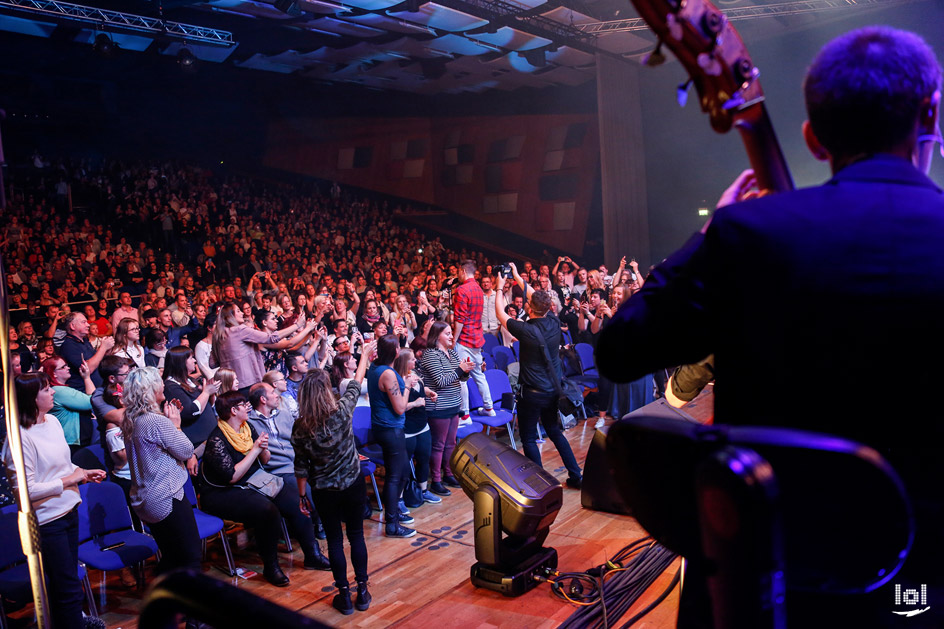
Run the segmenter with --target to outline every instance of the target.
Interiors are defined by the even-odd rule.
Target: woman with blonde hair
[[[429,491],[427,486],[430,472],[429,464],[431,453],[431,435],[425,407],[425,398],[429,397],[434,403],[437,398],[437,393],[424,385],[423,380],[417,378],[414,384],[407,389],[408,399],[405,414],[404,431],[407,461],[415,460],[414,471],[414,480],[419,484],[424,502],[435,504],[441,503],[441,498]],[[404,379],[415,373],[416,359],[413,349],[401,348],[392,366]],[[421,337],[413,343],[425,349],[425,342]],[[404,478],[411,474],[409,463],[404,471]]]
[[[145,367],[145,351],[140,342],[140,324],[136,319],[130,318],[124,318],[119,321],[114,335],[115,343],[109,353],[130,359],[138,367]]]
[[[312,505],[308,504],[307,487],[311,485],[312,500],[324,527],[327,538],[328,555],[338,594],[334,597],[333,606],[344,615],[351,614],[354,607],[361,611],[368,609],[371,599],[368,589],[368,556],[363,530],[363,515],[366,498],[366,488],[353,436],[352,416],[370,360],[376,348],[376,340],[364,347],[356,372],[338,401],[334,395],[328,374],[322,370],[311,370],[304,377],[298,391],[299,416],[294,426],[292,440],[295,451],[295,471],[302,512],[309,513]],[[342,522],[346,529],[357,586],[357,600],[352,604],[343,545]]]
[[[162,554],[157,572],[161,573],[177,568],[190,568],[200,571],[201,545],[192,508],[184,493],[188,472],[195,473],[197,464],[192,443],[181,430],[180,412],[174,404],[164,401],[164,384],[158,370],[152,366],[131,370],[124,382],[122,397],[125,407],[121,428],[126,446],[131,474],[131,503],[138,517],[147,524]]]

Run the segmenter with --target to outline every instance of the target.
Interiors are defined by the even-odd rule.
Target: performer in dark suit
[[[643,287],[613,317],[596,347],[596,362],[603,374],[616,381],[629,381],[663,367],[696,362],[714,352],[716,418],[723,423],[794,427],[838,435],[867,444],[884,454],[902,476],[919,515],[915,547],[896,583],[928,583],[929,604],[944,612],[944,565],[942,561],[942,458],[939,451],[944,440],[944,423],[939,406],[927,394],[940,391],[944,370],[944,194],[916,165],[927,167],[937,130],[942,70],[929,47],[915,34],[874,26],[844,35],[824,47],[809,70],[804,87],[809,120],[802,131],[815,157],[830,162],[834,176],[822,186],[750,200],[719,208],[709,225],[653,271]],[[852,604],[868,625],[857,625],[852,615],[844,618],[852,626],[883,626],[892,616],[891,582]],[[753,180],[746,173],[727,191],[722,203],[740,199]],[[794,615],[788,599],[790,626],[823,626]],[[917,627],[930,620],[931,613],[908,619]],[[879,617],[861,599],[871,598]]]

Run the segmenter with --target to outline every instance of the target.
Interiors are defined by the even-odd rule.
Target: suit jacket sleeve
[[[616,382],[632,381],[661,368],[695,362],[712,352],[712,313],[706,282],[710,282],[713,271],[714,234],[710,228],[706,237],[699,233],[691,237],[684,246],[652,270],[641,291],[628,300],[614,315],[602,331],[596,347],[595,361],[602,374]]]

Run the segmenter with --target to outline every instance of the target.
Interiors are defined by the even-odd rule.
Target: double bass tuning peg
[[[662,51],[663,41],[660,39],[651,53],[644,56],[642,62],[649,67],[656,67],[663,64],[665,62],[666,58]]]

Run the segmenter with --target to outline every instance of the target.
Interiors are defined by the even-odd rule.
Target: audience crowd
[[[73,454],[93,443],[103,443],[109,480],[122,486],[137,517],[149,524],[162,550],[161,570],[195,564],[193,525],[185,516],[181,469],[193,476],[205,510],[253,528],[266,579],[278,586],[288,585],[275,551],[283,517],[302,546],[305,569],[333,570],[340,593],[334,604],[344,614],[353,610],[341,548],[341,521],[346,523],[357,579],[357,610],[368,606],[366,546],[351,519],[363,511],[367,493],[357,466],[350,425],[355,405],[370,404],[372,429],[383,450],[386,532],[391,538],[415,535],[401,497],[405,482],[416,481],[424,503],[437,504],[458,484],[447,467],[459,426],[471,423],[468,386],[479,388],[483,402],[479,415],[494,415],[482,362],[486,335],[509,348],[516,342],[507,322],[527,320],[532,290],[545,294],[550,325],[559,326],[565,351],[578,342],[594,344],[611,313],[643,283],[636,262],[623,260],[612,276],[605,267],[585,269],[568,257],[523,264],[515,282],[501,282],[483,253],[457,250],[393,221],[402,208],[391,201],[356,197],[334,185],[324,194],[315,183],[294,184],[218,174],[188,165],[66,161],[51,165],[37,159],[32,169],[13,178],[0,244],[7,271],[11,317],[10,342],[16,375],[41,371],[53,397],[47,415],[56,419]],[[621,413],[617,391],[601,379],[596,427],[609,415]],[[579,487],[579,469],[574,462],[568,482]],[[323,556],[317,540],[327,537],[329,558]]]

